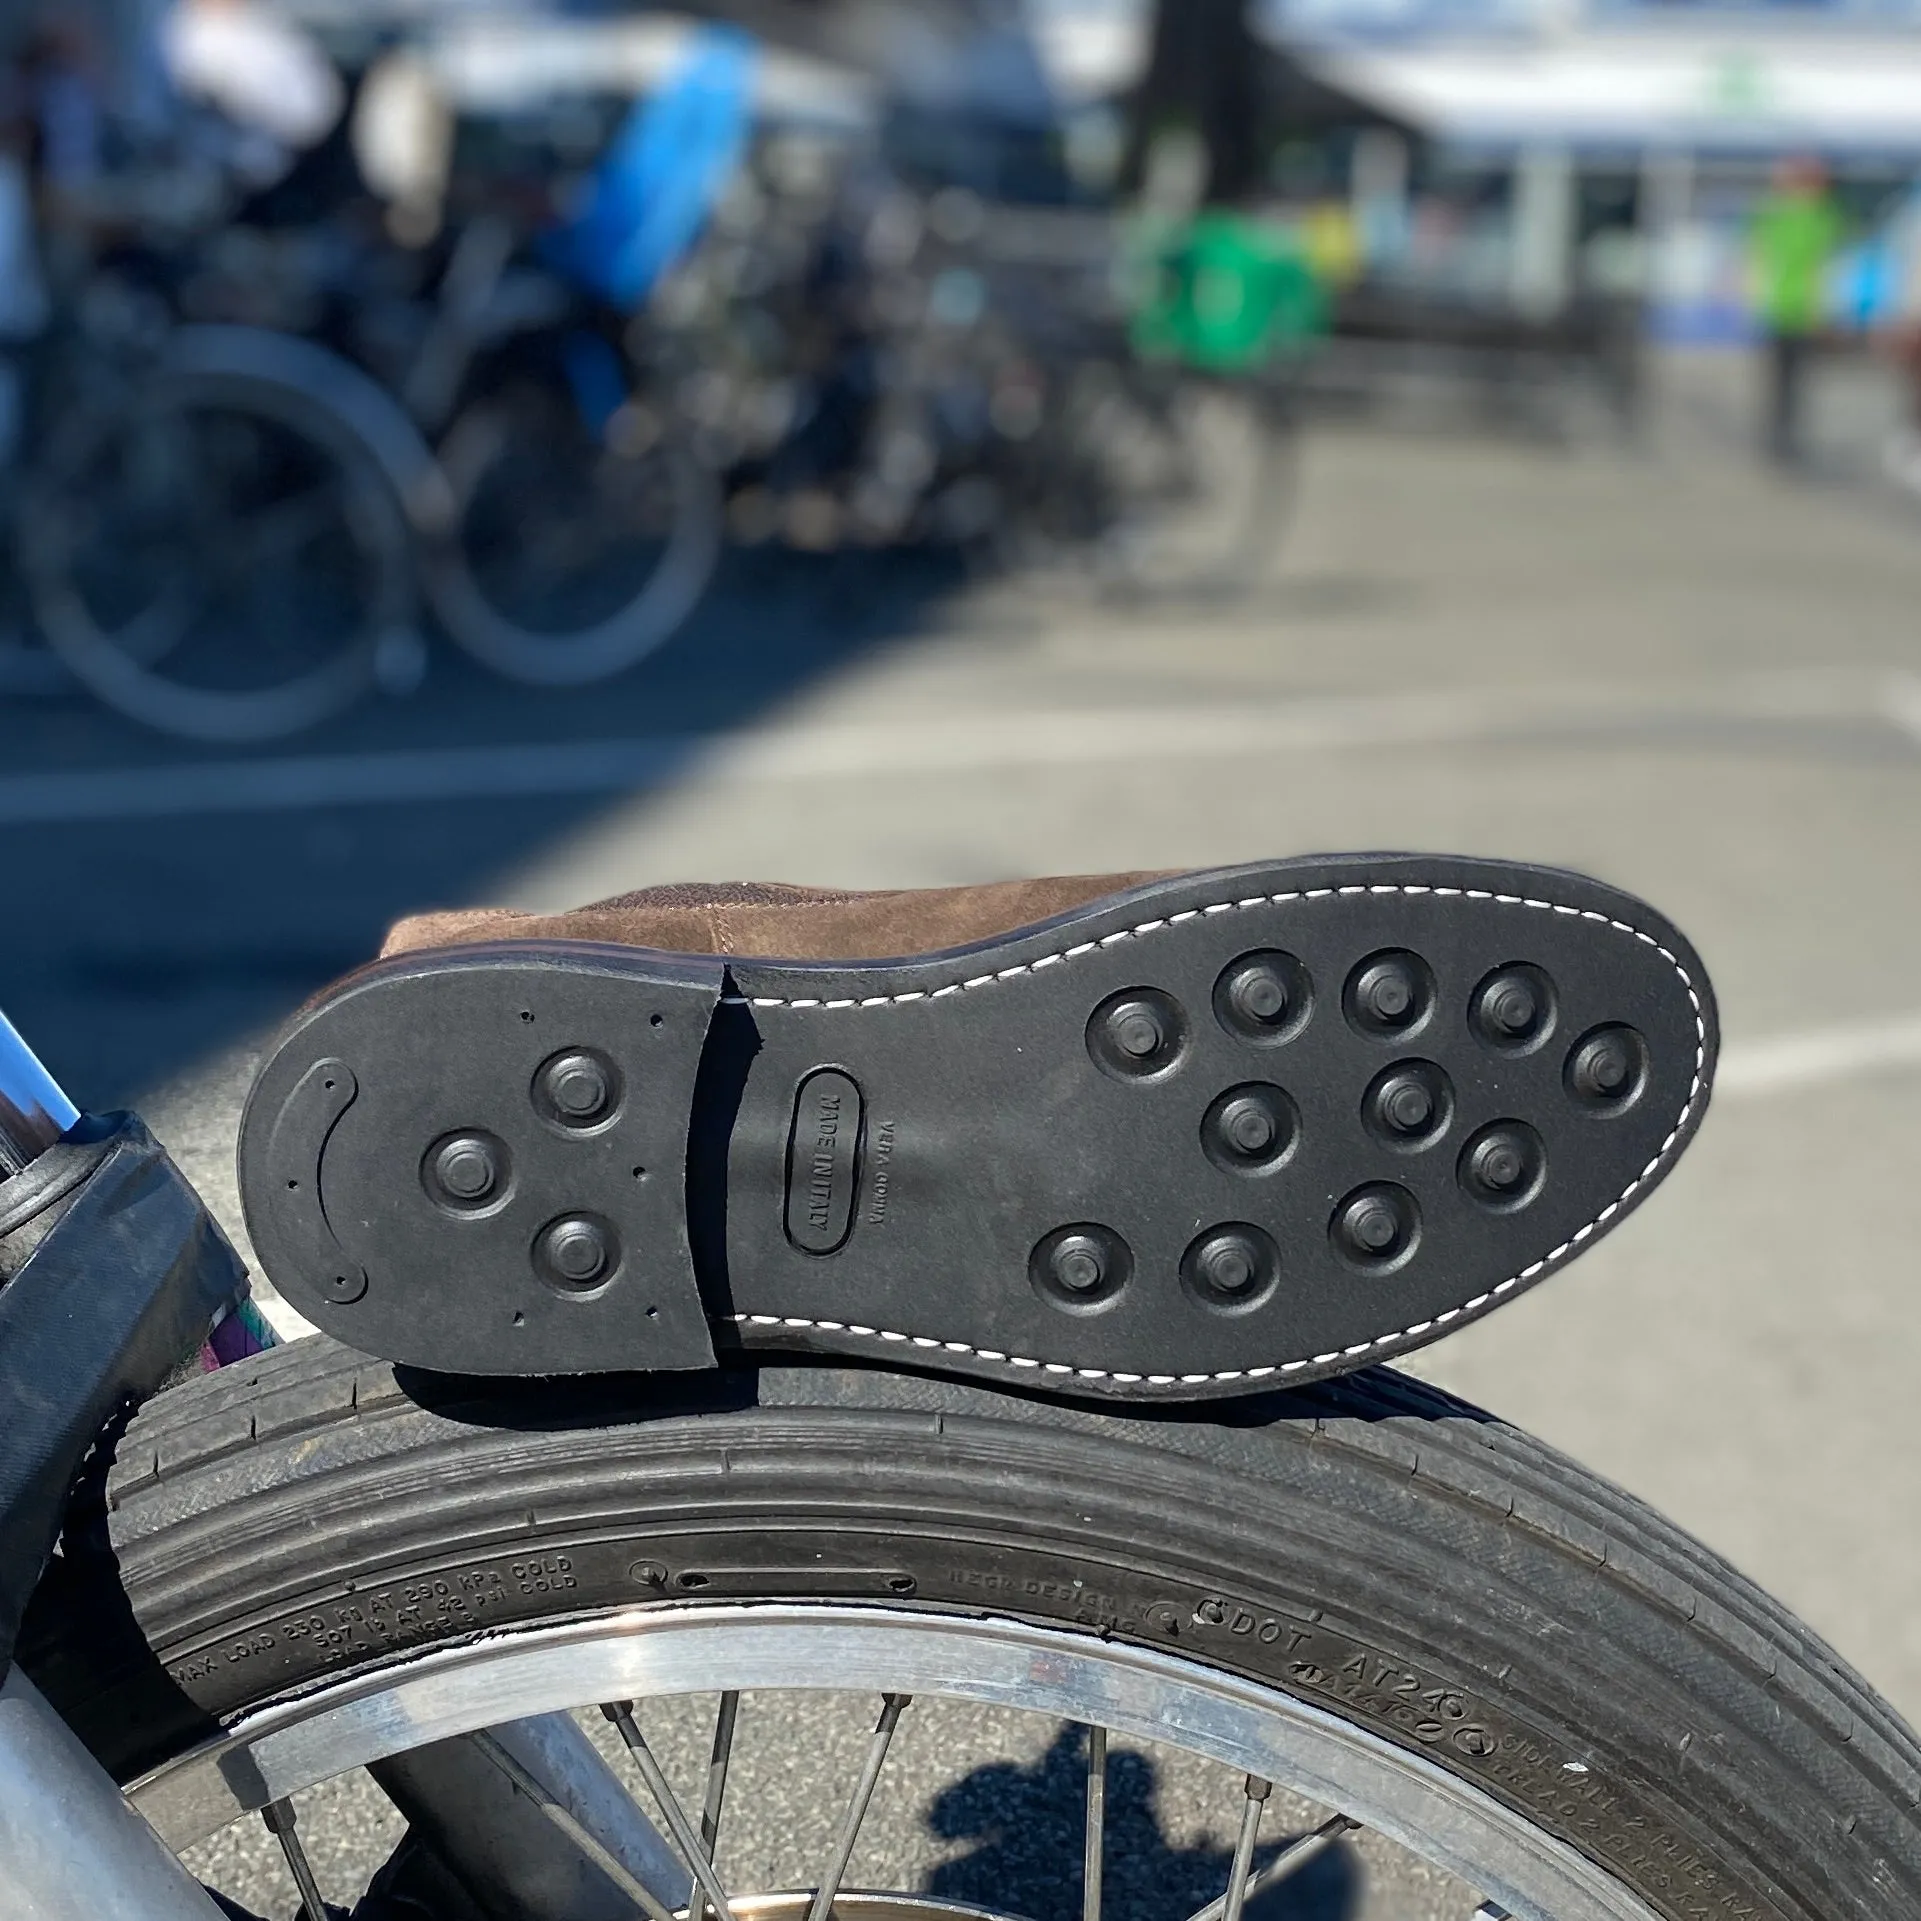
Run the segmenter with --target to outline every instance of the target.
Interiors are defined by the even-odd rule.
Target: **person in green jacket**
[[[1806,368],[1821,328],[1827,272],[1844,235],[1841,214],[1829,192],[1824,167],[1811,157],[1784,160],[1776,170],[1773,186],[1756,211],[1751,234],[1751,251],[1757,315],[1767,346],[1766,452],[1783,463],[1795,461],[1800,451],[1800,424]]]

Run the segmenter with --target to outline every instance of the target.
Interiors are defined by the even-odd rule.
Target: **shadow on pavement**
[[[997,1763],[979,1767],[935,1797],[925,1818],[937,1836],[975,1842],[972,1852],[933,1871],[926,1890],[931,1896],[1021,1915],[1032,1921],[1078,1921],[1081,1911],[1086,1750],[1084,1729],[1067,1728],[1033,1766]],[[1148,1755],[1116,1748],[1108,1755],[1103,1890],[1104,1921],[1162,1921],[1168,1915],[1190,1915],[1220,1896],[1227,1884],[1231,1850],[1214,1844],[1181,1845],[1164,1832],[1159,1804],[1159,1769]],[[1338,1844],[1247,1904],[1247,1921],[1350,1921],[1360,1906],[1361,1867],[1351,1851]],[[1272,1859],[1295,1835],[1272,1831],[1256,1852],[1257,1867]]]
[[[83,1107],[120,1103],[278,1018],[338,973],[371,957],[387,924],[408,910],[484,899],[491,880],[623,798],[603,791],[142,815],[137,790],[223,760],[222,750],[162,739],[77,699],[0,709],[0,781],[109,772],[137,796],[110,819],[47,818],[5,830],[12,913],[0,973],[0,1003]],[[618,681],[578,690],[534,690],[495,680],[437,642],[427,685],[407,701],[374,701],[330,726],[232,762],[327,756],[353,758],[455,749],[718,736],[765,718],[812,683],[912,633],[960,575],[942,556],[885,554],[815,560],[785,556],[738,561],[722,578],[699,615],[660,655]]]

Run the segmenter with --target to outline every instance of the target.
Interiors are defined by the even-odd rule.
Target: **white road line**
[[[1656,723],[1856,721],[1894,728],[1921,746],[1921,678],[1814,671],[1744,676],[1647,692],[1619,687],[1475,688],[1390,696],[1230,702],[1182,707],[878,716],[869,721],[716,734],[380,751],[0,775],[0,825],[35,825],[460,800],[618,794],[693,771],[724,781],[795,781],[1122,763],[1526,740],[1548,731],[1599,736]]]
[[[1731,1045],[1723,1050],[1713,1090],[1717,1100],[1768,1096],[1823,1084],[1877,1075],[1889,1071],[1921,1067],[1921,1017],[1916,1016],[1805,1031]]]

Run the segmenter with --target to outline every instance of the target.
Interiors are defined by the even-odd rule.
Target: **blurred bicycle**
[[[872,142],[808,140],[753,124],[758,50],[744,34],[700,29],[647,97],[612,117],[586,176],[570,184],[548,158],[455,170],[437,240],[397,247],[364,197],[276,192],[290,219],[220,225],[185,250],[125,249],[91,276],[60,339],[87,364],[27,469],[20,564],[52,653],[109,705],[173,734],[235,743],[279,738],[339,713],[374,687],[408,689],[425,667],[420,601],[457,645],[494,671],[530,685],[581,685],[633,668],[679,630],[707,591],[724,533],[818,551],[930,543],[1086,578],[1108,592],[1194,594],[1244,589],[1269,561],[1290,494],[1295,432],[1287,370],[1318,326],[1311,281],[1272,236],[1217,218],[1140,239],[1104,208],[996,206],[961,188],[903,180]]]
[[[635,245],[653,248],[655,273],[698,228],[712,181],[730,164],[725,119],[739,117],[745,62],[730,46],[731,68],[710,48],[636,115],[611,151],[586,217],[556,227],[476,211],[407,284],[389,247],[367,244],[346,219],[284,234],[219,233],[170,276],[171,311],[151,318],[144,368],[64,428],[34,468],[21,557],[49,644],[80,680],[111,705],[168,732],[224,742],[271,739],[318,723],[380,685],[407,687],[424,664],[415,606],[422,586],[449,637],[499,673],[534,684],[575,684],[625,670],[669,637],[697,604],[719,552],[714,482],[644,397],[621,346],[624,318],[584,266],[618,267],[636,296],[647,286]],[[686,167],[689,102],[717,128],[708,163]],[[179,310],[242,318],[172,324]]]

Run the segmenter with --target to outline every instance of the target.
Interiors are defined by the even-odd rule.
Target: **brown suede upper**
[[[1160,872],[1042,878],[937,889],[853,892],[769,883],[680,883],[643,889],[568,912],[549,916],[486,908],[427,913],[403,919],[390,931],[382,957],[426,949],[493,941],[587,941],[694,954],[819,961],[877,960],[909,957],[987,940],[1162,877]]]

